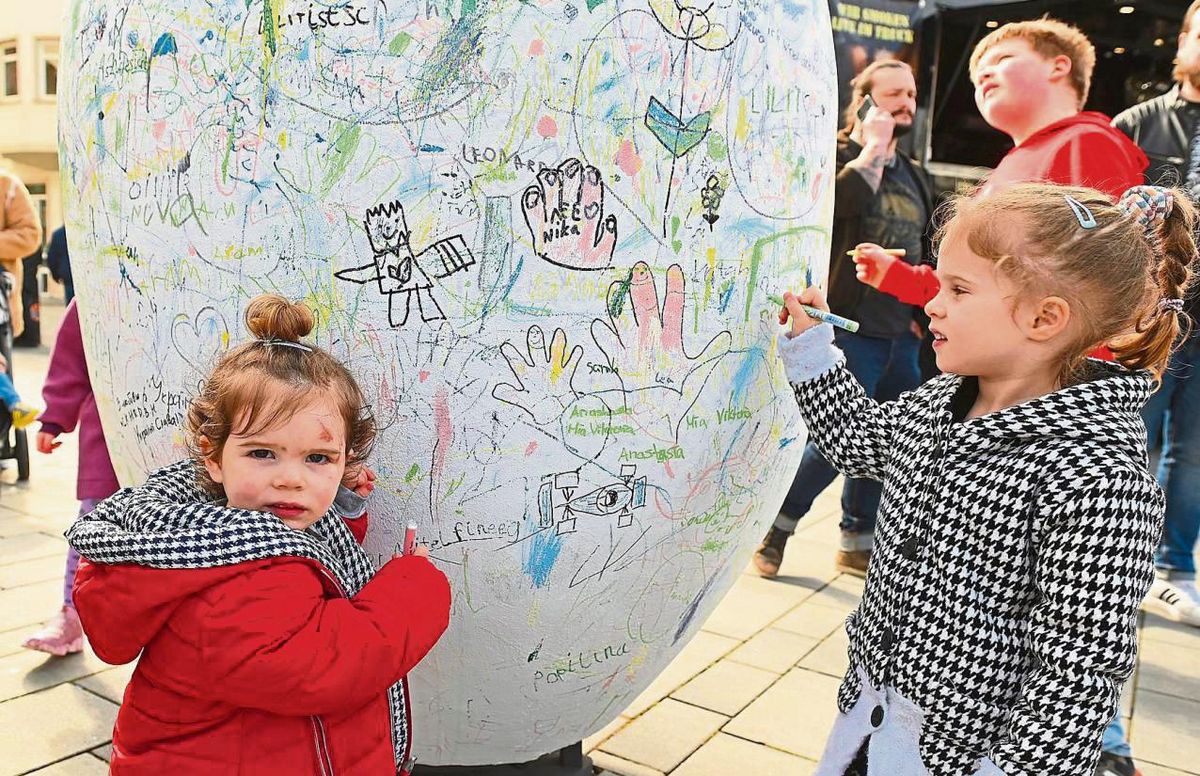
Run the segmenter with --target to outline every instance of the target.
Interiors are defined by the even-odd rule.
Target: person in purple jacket
[[[40,416],[41,427],[37,436],[37,447],[40,453],[51,454],[61,443],[55,439],[61,434],[79,428],[79,459],[77,479],[77,498],[81,501],[80,516],[92,511],[99,502],[116,492],[119,486],[110,458],[91,385],[83,345],[76,303],[72,301],[68,306],[55,342],[43,391],[45,410]],[[63,607],[48,624],[23,642],[25,648],[62,656],[83,650],[83,631],[72,601],[72,589],[80,555],[69,548],[65,570]]]

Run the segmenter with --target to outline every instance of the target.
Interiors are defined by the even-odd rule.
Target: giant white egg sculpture
[[[416,752],[428,764],[519,762],[582,739],[615,718],[684,646],[742,569],[790,483],[805,436],[775,352],[774,294],[826,276],[837,87],[825,0],[758,2],[666,0],[77,0],[68,11],[60,92],[62,165],[71,252],[90,367],[114,461],[126,485],[183,455],[179,426],[188,400],[220,351],[248,336],[240,321],[247,299],[265,290],[303,299],[319,314],[314,339],[347,363],[363,384],[382,429],[372,463],[379,476],[367,549],[383,560],[412,520],[453,584],[450,630],[411,678]]]

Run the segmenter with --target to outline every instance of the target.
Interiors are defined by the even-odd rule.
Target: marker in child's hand
[[[899,249],[881,249],[886,254],[896,257],[906,257],[906,249],[901,248]],[[858,256],[860,252],[856,250],[851,250],[846,252],[846,255],[852,257]]]
[[[858,322],[806,305],[800,305],[806,314],[810,317],[843,329],[851,333],[856,333],[860,327]],[[780,317],[780,324],[786,324],[789,320],[786,306],[782,298],[776,295],[769,294],[768,299],[772,302],[781,306],[782,310]]]
[[[416,534],[417,526],[413,523],[408,523],[405,534],[402,555],[412,555],[414,551],[416,542]]]

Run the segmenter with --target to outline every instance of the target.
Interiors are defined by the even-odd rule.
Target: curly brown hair
[[[336,408],[345,425],[346,463],[345,483],[351,483],[370,454],[376,435],[376,424],[356,380],[344,366],[322,348],[298,341],[314,329],[314,316],[308,308],[274,293],[255,296],[246,307],[245,323],[254,338],[223,355],[188,408],[185,426],[188,449],[195,462],[218,461],[230,434],[251,435],[287,421],[317,393],[323,393]],[[223,488],[211,479],[203,465],[197,466],[201,486],[211,493],[222,495]]]

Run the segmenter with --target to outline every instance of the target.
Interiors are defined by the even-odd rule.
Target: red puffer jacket
[[[343,598],[336,582],[313,560],[280,558],[207,569],[185,570],[81,564],[74,599],[94,651],[108,663],[128,663],[142,653],[118,714],[111,761],[113,774],[395,774],[386,689],[419,663],[448,625],[449,591],[445,577],[426,558],[406,557],[392,560],[352,599]]]
[[[115,774],[322,774],[396,774],[398,759],[407,759],[407,698],[401,702],[401,746],[395,746],[388,691],[424,657],[448,625],[450,596],[447,578],[426,558],[407,556],[390,560],[349,598],[331,567],[313,558],[281,555],[201,568],[155,568],[142,563],[82,562],[75,584],[75,603],[94,651],[108,663],[128,663],[141,655],[118,712],[110,770]],[[150,555],[145,538],[157,529],[147,521],[117,524],[105,518],[106,501],[97,520],[77,523],[67,536],[99,557],[116,552]],[[275,533],[268,516],[217,507],[204,514],[195,507],[203,531],[221,514],[236,516],[221,528],[233,544],[249,529],[262,541],[303,542],[302,532]],[[361,552],[338,520],[322,524],[343,549],[328,560],[347,574],[346,548]],[[187,533],[174,527],[172,548],[175,553],[188,552]],[[126,503],[123,514],[145,514],[142,503]],[[205,537],[203,546],[221,545]]]

